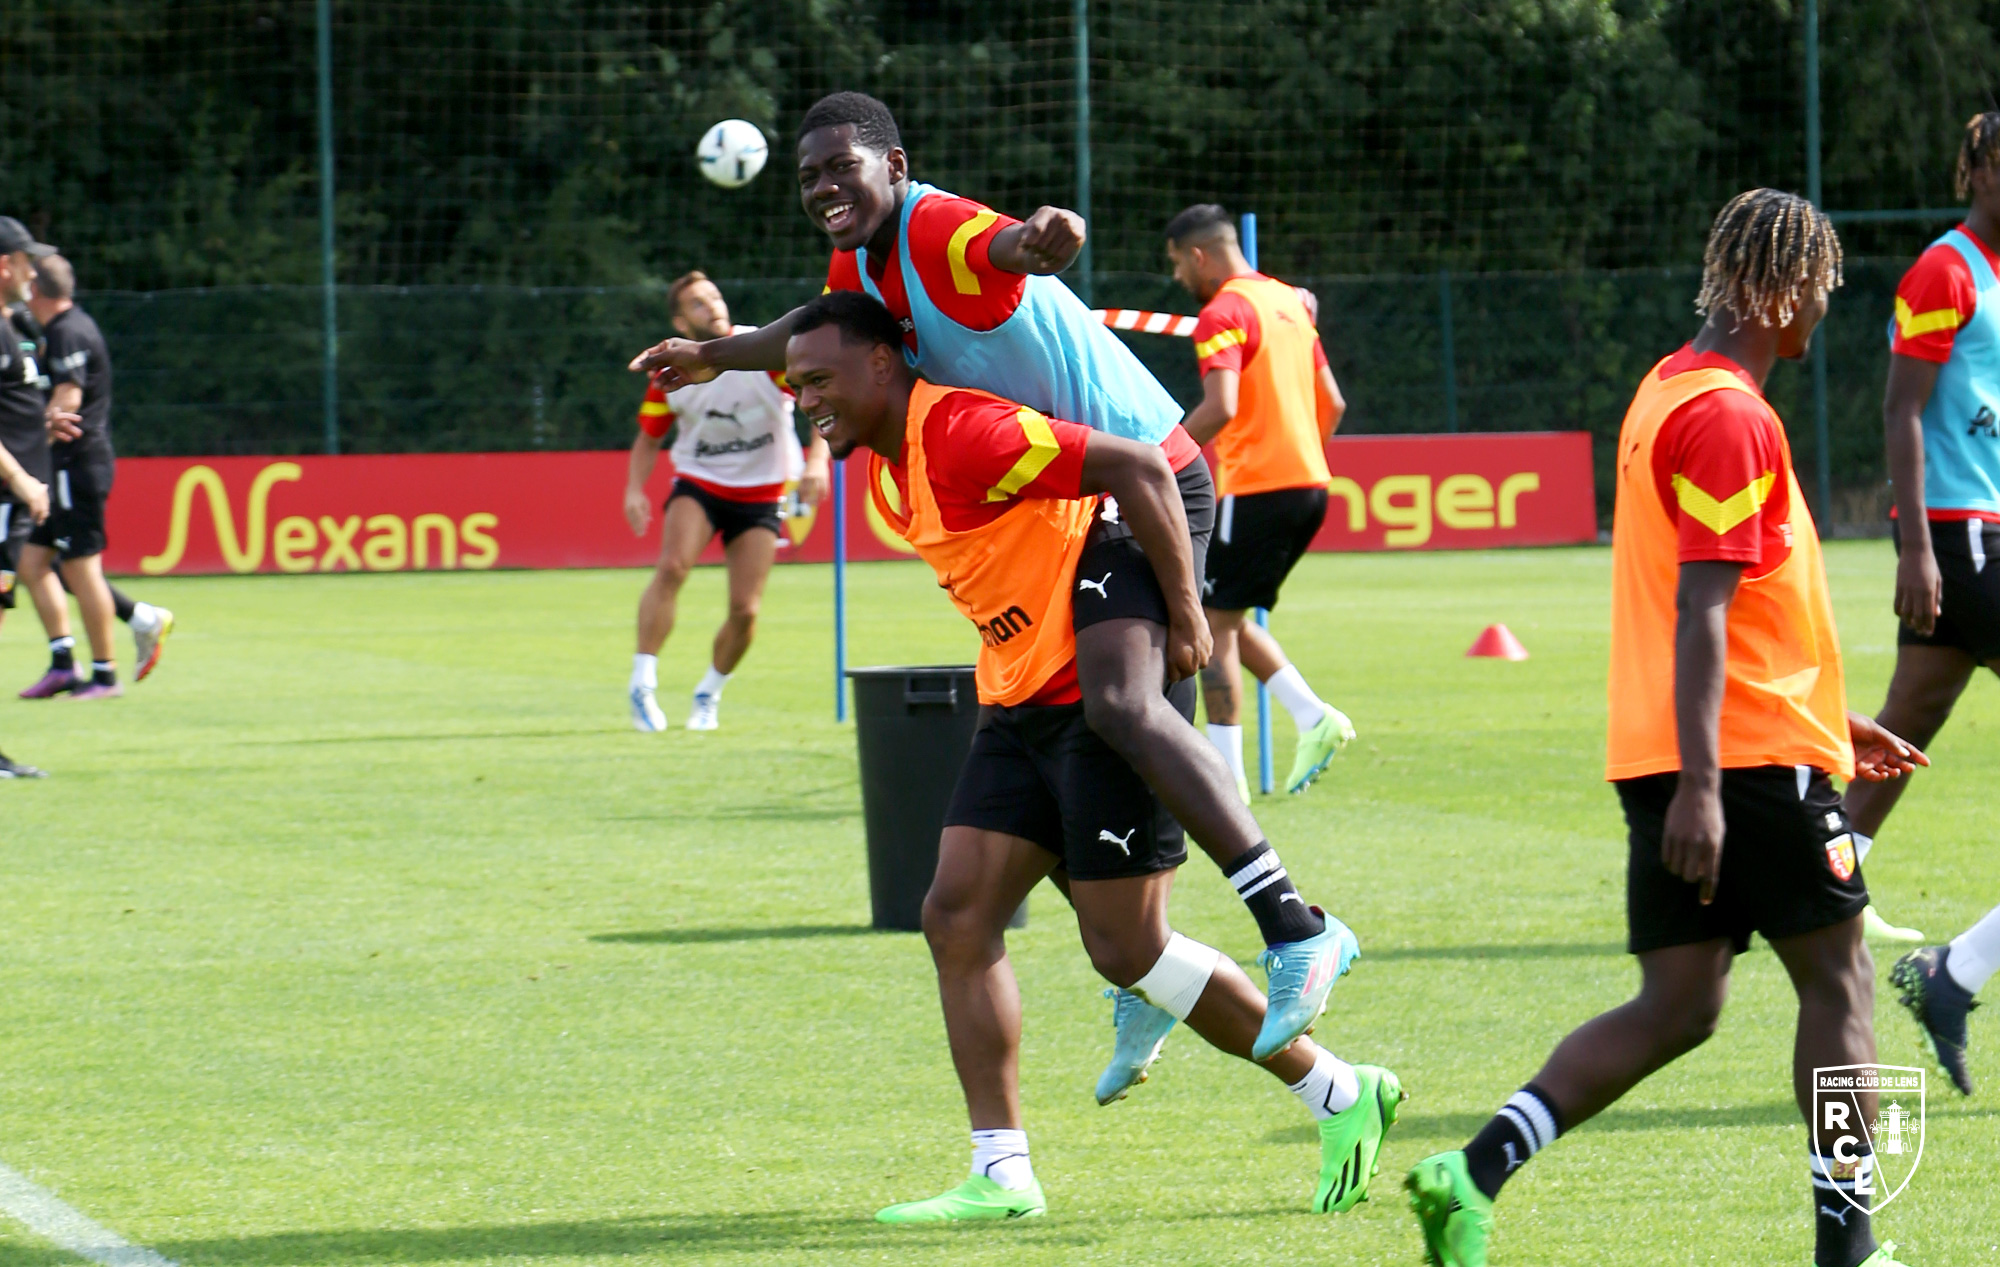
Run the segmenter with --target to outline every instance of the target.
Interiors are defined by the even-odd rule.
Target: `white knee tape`
[[[1220,952],[1177,933],[1172,934],[1162,954],[1146,975],[1131,987],[1132,992],[1179,1020],[1185,1020],[1205,989],[1220,957]]]

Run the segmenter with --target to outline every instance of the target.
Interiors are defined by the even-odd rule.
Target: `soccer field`
[[[921,936],[870,933],[853,734],[831,721],[828,569],[777,569],[757,645],[727,694],[719,733],[635,734],[622,699],[639,573],[593,572],[149,580],[132,588],[181,618],[160,672],[119,702],[0,703],[0,748],[56,772],[47,782],[1,784],[7,880],[0,892],[0,1161],[126,1237],[183,1264],[679,1263],[1416,1263],[1422,1247],[1398,1183],[1411,1161],[1465,1140],[1574,1024],[1628,996],[1637,976],[1622,951],[1624,843],[1615,797],[1601,782],[1609,554],[1587,549],[1306,559],[1272,625],[1317,688],[1354,717],[1362,737],[1306,797],[1259,799],[1257,811],[1303,889],[1354,926],[1365,953],[1317,1032],[1340,1055],[1396,1068],[1413,1096],[1387,1141],[1373,1201],[1342,1217],[1306,1213],[1319,1158],[1309,1116],[1277,1082],[1176,1031],[1150,1083],[1105,1110],[1089,1094],[1110,1045],[1109,1013],[1060,898],[1044,886],[1011,944],[1026,1003],[1023,1092],[1046,1220],[932,1230],[876,1226],[874,1209],[954,1184],[966,1165],[965,1123]],[[1508,1187],[1497,1209],[1496,1267],[1810,1262],[1804,1134],[1789,1093],[1792,995],[1762,944],[1740,960],[1720,1035],[1544,1154]],[[2000,900],[1987,808],[2000,777],[2000,691],[1977,682],[1867,868],[1885,913],[1942,940]],[[1932,1088],[1922,1168],[1875,1225],[1914,1265],[2000,1263],[1992,1219],[2000,1028],[1974,1017],[1972,1101]],[[861,565],[851,571],[854,664],[967,661],[977,642],[920,563]],[[1894,654],[1887,543],[1829,546],[1855,705],[1876,708]],[[1253,923],[1198,851],[1178,886],[1176,924],[1248,963],[1259,948]],[[662,701],[677,726],[722,604],[720,570],[699,571],[661,665]],[[0,683],[26,685],[43,667],[38,627],[23,609],[0,632]],[[1461,658],[1482,625],[1504,620],[1533,653],[1523,664]],[[1878,984],[1882,1060],[1918,1064],[1913,1028]],[[78,1260],[0,1219],[0,1267]]]

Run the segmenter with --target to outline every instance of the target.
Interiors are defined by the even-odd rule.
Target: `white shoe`
[[[692,708],[685,728],[691,731],[713,731],[718,729],[719,697],[698,693],[693,696]]]
[[[131,627],[134,644],[137,669],[134,680],[143,681],[157,666],[164,643],[173,630],[174,616],[171,610],[156,605],[151,608],[153,614],[150,622],[143,625],[135,623]]]
[[[653,689],[635,685],[628,691],[634,728],[642,732],[660,732],[666,729],[667,723],[663,712],[657,703]]]

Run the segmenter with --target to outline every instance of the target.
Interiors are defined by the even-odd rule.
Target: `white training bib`
[[[803,471],[803,453],[793,424],[793,399],[764,371],[725,371],[709,382],[692,384],[669,393],[666,400],[679,428],[669,455],[676,471],[706,483],[737,489],[779,484],[799,478]],[[737,326],[734,333],[743,333],[755,327]]]

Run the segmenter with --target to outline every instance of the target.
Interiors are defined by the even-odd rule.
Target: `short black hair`
[[[857,142],[877,152],[885,154],[901,146],[900,133],[893,114],[885,103],[868,94],[852,91],[841,91],[824,96],[810,107],[801,121],[797,135],[799,139],[818,129],[852,124]]]
[[[791,326],[791,334],[796,335],[830,325],[839,327],[844,341],[886,345],[899,352],[904,348],[900,322],[880,301],[860,291],[829,291],[812,300],[803,307]]]
[[[1215,203],[1205,203],[1190,206],[1175,215],[1167,224],[1165,234],[1167,240],[1176,245],[1198,240],[1210,240],[1223,231],[1233,237],[1236,232],[1232,217],[1224,207]]]

